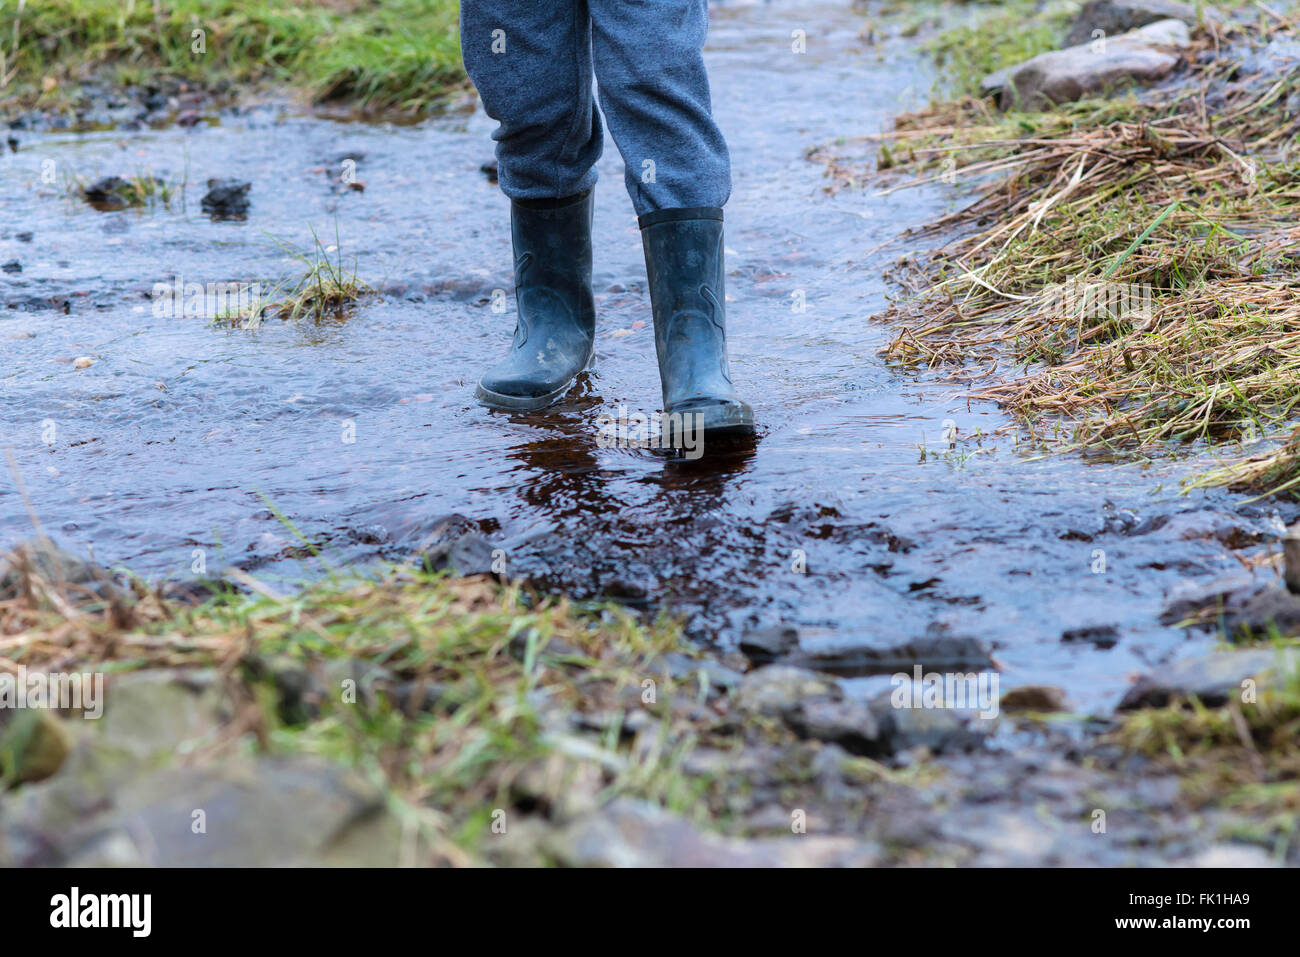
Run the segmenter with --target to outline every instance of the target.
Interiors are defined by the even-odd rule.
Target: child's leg
[[[460,17],[463,61],[489,115],[501,124],[495,132],[500,184],[506,195],[515,200],[552,199],[576,195],[594,186],[596,175],[593,166],[603,150],[599,114],[593,109],[590,19],[587,0],[462,0]]]
[[[707,0],[590,0],[594,64],[602,108],[625,163],[627,186],[639,216],[651,298],[667,434],[675,445],[696,446],[680,432],[701,430],[708,436],[752,433],[753,417],[750,407],[739,398],[732,384],[726,350],[723,223],[722,207],[730,195],[730,164],[725,142],[711,115],[708,81],[701,52],[708,26]]]
[[[589,0],[594,64],[601,105],[615,141],[624,160],[627,187],[639,216],[658,209],[724,206],[731,189],[729,156],[725,142],[711,115],[708,79],[701,52],[708,29],[708,0]]]
[[[595,312],[591,286],[592,252],[591,241],[593,166],[602,149],[601,123],[593,106],[590,24],[586,0],[461,0],[461,36],[464,61],[488,114],[499,121],[496,138],[500,185],[510,200],[517,312],[514,336],[508,354],[481,377],[475,394],[482,404],[499,409],[522,411],[541,409],[561,399],[594,356]]]

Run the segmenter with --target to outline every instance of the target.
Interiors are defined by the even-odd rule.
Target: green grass
[[[903,365],[964,367],[974,397],[996,401],[1015,413],[1040,447],[1141,460],[1223,442],[1230,457],[1259,440],[1291,439],[1280,451],[1233,462],[1192,482],[1234,485],[1267,492],[1300,486],[1300,433],[1293,434],[1300,391],[1300,265],[1290,254],[1300,202],[1300,136],[1286,103],[1300,88],[1296,76],[1279,72],[1274,83],[1233,84],[1234,57],[1227,47],[1221,57],[1187,69],[1182,87],[1068,104],[1049,111],[999,113],[989,102],[968,96],[899,118],[895,131],[872,138],[882,151],[875,166],[900,189],[899,171],[966,186],[972,201],[942,222],[957,233],[912,281],[922,293],[893,312],[905,325],[885,353]],[[1064,293],[1109,288],[1128,297],[1115,307]],[[838,157],[828,159],[829,173],[846,184],[868,180]],[[1286,28],[1271,24],[1239,31],[1258,44]],[[1208,112],[1202,105],[1220,95],[1224,102]]]
[[[494,809],[549,816],[580,798],[594,805],[618,795],[633,796],[699,820],[708,816],[705,792],[721,792],[709,775],[684,775],[680,766],[709,724],[699,725],[700,686],[693,676],[675,681],[655,665],[668,651],[685,651],[675,622],[639,623],[619,608],[548,600],[483,579],[454,579],[403,565],[375,580],[339,572],[290,596],[275,594],[247,576],[237,576],[250,592],[221,594],[199,606],[175,606],[138,581],[130,601],[116,601],[117,613],[91,604],[66,617],[73,601],[54,580],[34,579],[33,600],[0,607],[0,634],[28,636],[9,656],[32,669],[76,659],[78,667],[110,670],[145,668],[220,669],[231,678],[224,691],[246,724],[208,757],[250,753],[315,755],[346,765],[379,784],[402,814],[414,821],[444,863],[478,863],[492,846],[488,829]],[[48,757],[51,767],[26,768],[31,778],[53,773],[66,750],[54,736],[43,750],[25,744],[30,728],[0,736],[0,788],[23,781],[24,767],[13,754],[26,751],[29,766]],[[635,717],[637,734],[622,732]]]
[[[940,74],[937,86],[940,92],[948,96],[979,95],[981,80],[990,73],[1024,61],[1044,52],[1059,49],[1080,4],[1053,3],[1040,10],[1036,0],[1008,0],[1003,3],[972,5],[973,15],[961,24],[943,30],[925,43],[925,48],[932,56]]]
[[[464,80],[458,45],[458,2],[452,0],[340,0],[332,4],[294,0],[162,0],[156,5],[146,0],[0,0],[0,98],[27,102],[58,97],[60,89],[103,71],[116,82],[143,83],[160,76],[179,77],[204,84],[276,82],[302,89],[314,100],[345,100],[367,109],[423,110]],[[202,30],[203,52],[196,52],[195,30]]]
[[[306,253],[277,240],[278,245],[303,266],[304,272],[295,283],[285,282],[278,285],[255,317],[237,317],[229,325],[256,326],[263,310],[288,321],[307,320],[317,322],[328,319],[344,319],[353,305],[365,296],[374,294],[374,288],[358,278],[355,257],[350,267],[345,263],[336,224],[336,240],[329,248],[323,245],[313,229],[314,248]]]

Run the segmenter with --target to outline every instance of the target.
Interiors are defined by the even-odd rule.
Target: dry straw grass
[[[914,175],[886,192],[942,178],[982,184],[976,201],[928,227],[957,234],[925,266],[923,293],[888,314],[903,325],[885,353],[901,365],[947,367],[978,396],[1010,408],[1042,443],[1053,448],[1143,456],[1170,451],[1191,440],[1247,442],[1289,435],[1300,385],[1300,110],[1300,72],[1244,73],[1239,61],[1246,39],[1256,44],[1292,35],[1293,21],[1257,27],[1230,47],[1217,48],[1222,37],[1201,34],[1189,57],[1199,63],[1177,87],[1132,97],[1075,104],[1047,114],[997,114],[986,101],[966,99],[902,117],[882,141],[878,167]],[[1278,450],[1232,462],[1197,481],[1274,490],[1300,485],[1299,432]],[[844,183],[855,177],[831,160],[830,175]]]

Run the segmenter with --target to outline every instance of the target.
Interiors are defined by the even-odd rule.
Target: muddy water
[[[974,635],[991,643],[1009,684],[1061,683],[1082,708],[1111,703],[1134,671],[1207,643],[1156,624],[1166,591],[1240,567],[1230,550],[1277,534],[1271,505],[1242,506],[1226,495],[1178,497],[1177,483],[1190,464],[1145,469],[1025,460],[1007,440],[971,440],[1006,423],[995,407],[966,404],[942,385],[884,367],[877,354],[889,331],[869,319],[888,303],[884,271],[910,241],[873,252],[883,241],[960,203],[960,188],[940,185],[880,198],[862,192],[825,195],[823,171],[803,156],[809,147],[886,128],[890,114],[926,101],[928,70],[908,39],[861,40],[862,20],[845,5],[771,4],[718,8],[708,51],[717,113],[731,145],[736,171],[727,242],[732,373],[761,422],[756,446],[690,466],[649,451],[598,448],[595,421],[602,412],[656,410],[659,391],[638,233],[612,146],[601,163],[597,218],[598,368],[564,403],[544,414],[514,417],[480,410],[471,399],[476,374],[506,348],[514,318],[491,311],[492,289],[510,289],[507,203],[478,169],[490,155],[490,121],[472,109],[408,127],[335,123],[280,107],[251,108],[186,129],[20,134],[21,149],[0,159],[0,261],[20,260],[22,273],[0,273],[3,430],[39,520],[66,544],[153,578],[191,579],[200,549],[209,574],[233,564],[269,577],[299,579],[321,573],[268,503],[336,561],[359,561],[413,546],[450,513],[464,515],[507,553],[510,572],[583,597],[613,596],[643,609],[667,607],[689,618],[692,634],[727,645],[752,626],[784,620],[800,625],[809,648],[888,647],[934,633]],[[307,247],[313,226],[384,293],[344,321],[305,326],[272,321],[257,331],[218,329],[204,319],[154,317],[149,293],[155,282],[271,281],[292,267],[272,238]],[[100,213],[41,180],[48,160],[62,177],[151,172],[189,185],[167,208]],[[209,176],[253,182],[247,222],[211,222],[197,203]],[[0,537],[6,545],[30,535],[28,512],[7,471],[0,483]],[[344,155],[354,156],[364,192],[331,186]],[[941,438],[947,418],[963,439],[950,451]],[[792,30],[807,31],[807,54],[791,53]]]

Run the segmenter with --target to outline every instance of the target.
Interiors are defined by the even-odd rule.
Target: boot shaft
[[[642,235],[654,320],[655,336],[665,413],[695,403],[716,400],[736,400],[727,359],[725,327],[725,272],[722,210],[717,207],[658,211],[641,218]]]
[[[532,313],[553,311],[553,306],[537,300],[558,301],[572,309],[574,320],[587,330],[594,331],[594,303],[591,284],[593,254],[591,235],[594,201],[591,190],[544,208],[511,202],[511,224],[517,306],[521,316],[530,319]]]

